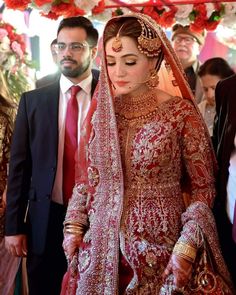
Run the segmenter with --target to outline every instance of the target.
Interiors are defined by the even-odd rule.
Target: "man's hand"
[[[7,250],[11,255],[19,257],[25,257],[27,254],[27,242],[26,235],[20,234],[22,235],[6,236],[5,237],[5,246]]]

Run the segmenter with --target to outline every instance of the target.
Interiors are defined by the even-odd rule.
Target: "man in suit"
[[[191,30],[189,25],[184,26],[180,24],[175,24],[172,28],[172,44],[175,51],[182,65],[188,80],[191,89],[195,97],[197,103],[201,102],[203,96],[203,92],[200,80],[198,76],[198,72],[200,64],[198,57],[201,49],[204,44],[205,38],[205,31],[200,32],[196,32]]]
[[[235,285],[236,287],[236,210],[235,206],[236,198],[236,102],[235,95],[236,75],[233,76],[221,81],[217,85],[215,94],[216,104],[216,114],[213,133],[213,142],[217,156],[219,168],[217,182],[217,196],[215,202],[214,211],[223,255],[227,264]]]
[[[27,256],[27,266],[29,289],[30,295],[59,295],[62,278],[67,268],[67,264],[62,247],[63,235],[63,225],[66,209],[66,201],[64,201],[64,177],[68,175],[64,172],[64,162],[65,150],[64,146],[66,134],[67,111],[71,96],[71,87],[78,84],[81,88],[75,97],[78,109],[78,124],[73,124],[78,126],[76,142],[79,141],[80,128],[86,116],[90,103],[92,94],[95,88],[98,78],[98,72],[91,69],[97,48],[98,32],[87,18],[81,16],[64,19],[59,25],[57,36],[57,56],[61,77],[55,83],[23,94],[20,102],[12,141],[7,194],[6,221],[6,246],[9,252],[16,256]],[[73,158],[77,155],[74,153]]]
[[[57,71],[55,73],[49,74],[36,81],[35,85],[37,89],[38,88],[48,85],[58,80],[60,76],[60,72],[58,68]],[[50,47],[52,57],[53,61],[57,66],[57,54],[56,49],[57,39],[55,39],[51,42]]]

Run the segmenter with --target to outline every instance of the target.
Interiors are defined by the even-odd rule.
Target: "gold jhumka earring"
[[[156,69],[152,69],[150,72],[150,76],[146,82],[146,85],[149,87],[147,88],[153,89],[157,87],[159,83],[159,77],[157,73]]]

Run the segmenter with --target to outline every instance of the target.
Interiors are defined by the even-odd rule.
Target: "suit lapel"
[[[52,140],[54,142],[57,152],[58,142],[58,123],[59,103],[59,97],[60,93],[59,88],[59,82],[57,82],[52,84],[48,87],[46,92],[45,95],[47,106],[48,117],[50,122],[50,125]]]
[[[91,98],[93,95],[98,82],[100,72],[98,70],[94,69],[92,69],[92,77],[93,75],[91,90]]]

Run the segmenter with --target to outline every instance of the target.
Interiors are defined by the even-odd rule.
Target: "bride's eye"
[[[126,61],[126,65],[131,66],[136,64],[136,61]]]
[[[115,61],[111,60],[107,60],[107,66],[114,66],[116,64]]]

